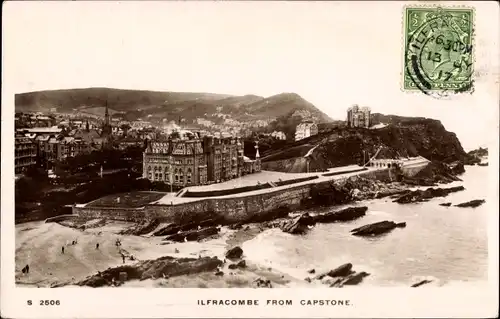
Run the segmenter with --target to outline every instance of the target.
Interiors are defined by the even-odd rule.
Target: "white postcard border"
[[[385,317],[389,318],[402,317],[456,317],[467,318],[496,316],[498,309],[498,201],[488,200],[486,204],[490,210],[488,252],[489,257],[488,283],[474,288],[447,287],[435,288],[360,288],[338,289],[327,288],[301,289],[178,289],[158,288],[154,289],[132,288],[61,288],[53,289],[16,287],[14,281],[15,234],[14,227],[14,171],[13,167],[14,133],[14,98],[15,88],[9,87],[9,79],[16,76],[15,70],[9,68],[8,61],[2,60],[2,123],[1,196],[1,316],[9,318],[57,318],[76,317],[99,318],[170,317],[276,317],[298,318],[303,317]],[[489,179],[488,183],[489,199],[498,199],[498,180],[499,166],[497,154],[499,154],[498,140],[498,105],[491,105],[495,110],[496,127],[489,145]],[[251,299],[260,301],[260,306],[199,306],[196,301],[208,299]],[[350,300],[350,306],[301,306],[300,300]],[[266,300],[292,299],[294,306],[266,306]],[[40,300],[60,300],[61,305],[57,307],[43,307],[35,303]],[[499,8],[484,2],[475,2],[476,14],[485,6],[491,10]],[[476,83],[476,90],[489,89],[481,83]],[[498,37],[492,32],[492,41],[498,41]],[[34,306],[27,306],[27,300],[33,300]],[[499,99],[497,81],[497,91],[491,95]],[[493,70],[493,78],[498,77],[498,71]],[[4,37],[4,43],[14,40]]]

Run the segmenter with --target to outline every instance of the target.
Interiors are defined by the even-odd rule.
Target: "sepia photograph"
[[[165,288],[193,288],[208,292],[220,288],[277,288],[327,290],[322,299],[263,297],[260,306],[352,307],[353,300],[342,296],[342,292],[381,288],[404,288],[410,293],[436,289],[490,289],[499,265],[490,262],[498,253],[498,223],[498,107],[499,95],[498,6],[492,3],[364,2],[234,2],[13,2],[4,6],[4,47],[2,74],[2,280],[14,281],[11,289],[50,290],[43,298],[25,297],[21,302],[57,307],[63,301],[49,294],[68,287],[70,292],[99,291],[115,297],[114,291],[159,288],[150,293],[176,295],[184,290]],[[255,298],[241,298],[224,289],[217,296],[192,297],[190,303],[195,307],[257,305]]]

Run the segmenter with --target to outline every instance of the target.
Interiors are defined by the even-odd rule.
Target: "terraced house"
[[[24,172],[28,168],[36,164],[37,149],[35,143],[33,143],[31,139],[21,135],[17,135],[15,138],[15,175]]]
[[[182,131],[172,135],[166,140],[149,140],[143,155],[143,177],[153,181],[160,181],[178,186],[200,185],[220,182],[239,177],[245,174],[260,171],[260,158],[251,161],[243,156],[243,142],[238,138],[216,138],[208,135],[202,138],[198,134],[187,131]]]

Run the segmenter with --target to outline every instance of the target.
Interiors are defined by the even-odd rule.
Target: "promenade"
[[[226,198],[235,198],[258,195],[287,189],[310,184],[314,184],[328,181],[344,179],[361,174],[365,174],[370,172],[383,170],[386,168],[367,167],[366,170],[360,171],[363,167],[356,165],[347,166],[332,168],[325,172],[303,173],[286,173],[271,171],[263,171],[259,173],[244,176],[240,178],[221,183],[209,185],[188,187],[187,189],[191,191],[209,191],[229,189],[239,187],[250,186],[257,185],[259,183],[263,184],[269,182],[276,182],[279,180],[283,181],[313,176],[319,177],[312,180],[281,186],[244,192],[236,194],[222,196],[200,197],[188,197],[176,196],[176,193],[166,193],[164,197],[150,204],[169,205],[173,205],[198,201],[209,199]],[[328,176],[324,176],[324,174],[338,173],[338,175]]]
[[[76,208],[92,207],[111,208],[115,209],[120,208],[125,208],[140,209],[148,205],[163,205],[172,206],[201,201],[209,199],[225,199],[246,197],[272,193],[302,186],[336,180],[344,179],[362,174],[368,174],[372,172],[385,170],[387,168],[379,167],[368,167],[364,168],[357,165],[351,165],[347,166],[332,168],[324,172],[300,173],[287,173],[272,171],[263,171],[258,173],[246,175],[242,177],[224,182],[208,185],[186,187],[182,190],[176,193],[164,192],[142,191],[109,195],[88,203],[76,204]],[[260,183],[261,185],[269,183],[272,187],[241,192],[228,195],[212,196],[186,197],[182,196],[188,191],[194,193],[201,192],[227,190],[244,187],[256,186]],[[274,183],[300,179],[310,177],[315,177],[317,178],[279,186]]]

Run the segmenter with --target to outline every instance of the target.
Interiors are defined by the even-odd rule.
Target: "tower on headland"
[[[370,119],[371,115],[371,111],[369,107],[365,107],[359,108],[359,106],[357,105],[353,105],[352,107],[348,108],[347,113],[347,126],[350,127],[360,127],[369,128],[371,124],[371,120]]]

